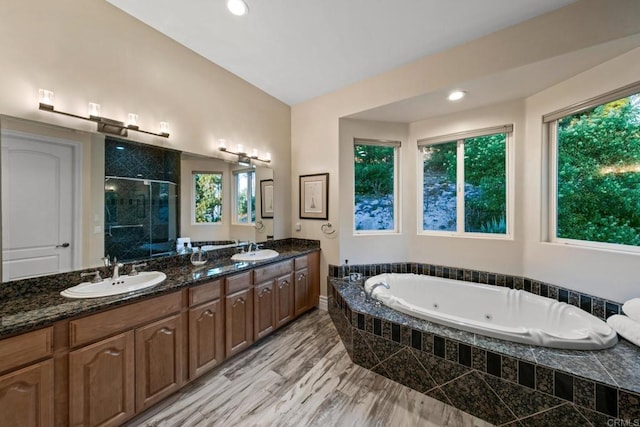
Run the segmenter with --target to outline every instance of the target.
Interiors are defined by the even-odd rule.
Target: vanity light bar
[[[243,144],[237,144],[236,151],[230,150],[226,145],[226,140],[220,139],[219,141],[218,150],[224,152],[232,154],[238,156],[238,161],[245,165],[251,162],[249,160],[255,160],[266,163],[271,163],[271,154],[267,152],[265,155],[265,158],[260,158],[257,149],[248,150],[244,148]],[[251,155],[246,153],[251,152]]]
[[[138,125],[138,115],[133,113],[129,113],[128,118],[128,123],[103,117],[102,118],[100,104],[89,102],[89,113],[88,117],[62,111],[55,109],[53,104],[54,92],[40,88],[39,93],[39,110],[46,111],[84,120],[96,122],[98,131],[104,133],[126,137],[129,130],[165,138],[169,138],[169,128],[167,122],[160,122],[160,131],[156,133],[140,129]]]

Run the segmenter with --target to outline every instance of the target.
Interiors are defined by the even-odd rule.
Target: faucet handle
[[[100,274],[100,271],[96,270],[97,271],[85,272],[81,273],[80,276],[81,278],[89,276],[93,276],[92,280],[91,278],[91,283],[97,283],[102,282],[102,278]]]
[[[134,264],[133,263],[132,268],[129,274],[130,276],[134,276],[138,274],[139,272],[137,269],[141,267],[146,267],[147,265],[147,263],[142,263],[138,264]]]

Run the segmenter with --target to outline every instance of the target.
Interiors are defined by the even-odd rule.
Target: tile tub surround
[[[345,277],[347,271],[360,273],[366,277],[373,276],[384,273],[412,273],[484,284],[506,287],[513,289],[524,290],[535,294],[571,304],[599,318],[604,320],[612,315],[621,313],[621,303],[607,300],[588,294],[584,294],[568,289],[520,276],[514,276],[468,269],[430,264],[414,263],[386,263],[384,264],[372,264],[341,266],[329,265],[329,277],[338,278]]]
[[[359,285],[332,277],[329,281],[329,312],[351,358],[357,364],[497,425],[584,425],[605,426],[617,419],[640,423],[640,349],[623,340],[611,349],[596,351],[560,350],[519,344],[486,337],[423,321],[366,300]]]
[[[79,277],[81,272],[100,270],[102,277],[111,277],[111,267],[94,268],[59,274],[3,283],[0,287],[0,339],[50,325],[56,321],[80,315],[99,311],[151,297],[173,292],[183,287],[195,285],[233,274],[304,255],[321,249],[318,241],[299,239],[285,239],[278,241],[270,241],[265,247],[277,249],[280,255],[270,260],[247,263],[236,263],[229,258],[236,253],[235,248],[222,249],[209,252],[207,264],[195,268],[190,262],[190,255],[181,255],[144,260],[148,265],[143,269],[163,271],[167,276],[166,281],[156,286],[135,292],[108,297],[85,299],[70,299],[60,296],[60,291],[86,280]],[[132,265],[144,262],[139,260],[125,264],[123,274],[128,273]]]

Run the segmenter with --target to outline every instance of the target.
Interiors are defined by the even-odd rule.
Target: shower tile
[[[445,343],[445,358],[450,361],[457,362],[458,362],[458,343],[454,341],[450,340],[447,339]]]
[[[543,283],[543,284],[540,285],[540,296],[547,297],[548,297],[549,293],[549,290],[548,285]]]
[[[511,289],[515,288],[514,287],[514,277],[512,276],[506,276],[506,279],[505,286]]]
[[[399,343],[401,342],[401,330],[400,325],[393,323],[391,325],[391,337],[392,341]]]
[[[365,329],[365,315],[361,313],[356,313],[356,324],[358,329],[363,330]]]
[[[640,420],[640,395],[636,394],[630,393],[620,390],[618,400],[618,412],[619,410],[618,418],[625,420]]]
[[[553,372],[552,370],[540,366],[536,366],[536,390],[547,393],[553,395],[554,390],[553,385],[554,381]]]
[[[480,272],[479,275],[479,283],[486,284],[488,284],[488,273],[486,272]]]
[[[440,278],[443,277],[443,270],[442,266],[436,266],[435,272],[435,276]]]
[[[471,277],[471,281],[475,283],[478,283],[479,281],[479,277],[480,273],[477,271],[472,271]]]
[[[445,358],[445,339],[441,337],[437,336],[434,336],[434,354],[439,357],[444,358]]]
[[[487,283],[491,285],[496,285],[496,274],[490,273],[488,274]]]
[[[516,277],[514,281],[514,289],[521,290],[523,289],[524,285],[524,279],[521,277]]]
[[[577,307],[580,307],[580,299],[581,295],[579,292],[569,291],[569,304],[573,305]]]
[[[466,270],[465,268],[464,273],[463,280],[471,282],[472,280],[472,271],[470,270]]]
[[[580,295],[579,304],[580,308],[585,311],[589,313],[592,313],[592,298],[588,296],[584,295]]]
[[[472,366],[472,355],[471,346],[464,344],[460,343],[458,346],[458,363],[465,366],[470,367]]]
[[[515,416],[477,372],[472,372],[442,386],[441,388],[455,407],[496,425],[504,424],[515,420]]]
[[[487,352],[480,348],[476,347],[472,347],[472,365],[473,369],[476,369],[482,372],[486,372],[487,367],[486,356]]]
[[[423,332],[422,337],[422,351],[427,353],[430,354],[434,354],[434,335],[429,333]]]
[[[564,404],[534,415],[530,417],[518,420],[523,427],[557,426],[584,426],[589,424],[586,420],[574,405],[567,403]]]
[[[574,380],[574,403],[582,407],[590,409],[595,409],[595,383],[581,378],[575,377]]]
[[[598,298],[594,298],[592,301],[592,314],[598,318],[604,320],[605,318],[605,304],[603,300]]]
[[[412,331],[411,327],[405,325],[401,325],[400,328],[400,334],[401,344],[407,346],[411,346],[412,342]]]
[[[568,290],[564,289],[560,289],[559,292],[558,301],[568,303],[569,301],[569,294]]]
[[[447,267],[443,267],[442,270],[442,277],[445,278],[449,278],[450,276],[450,269]]]
[[[506,276],[501,274],[497,274],[496,277],[496,285],[499,286],[503,287],[506,286]]]
[[[389,373],[389,378],[415,390],[422,392],[433,388],[437,385],[424,367],[418,361],[410,349],[405,348],[383,362],[384,369]]]
[[[502,370],[502,363],[500,355],[492,352],[487,352],[487,373],[501,378]]]
[[[559,398],[573,402],[573,376],[559,372],[560,371],[554,371],[554,395]]]
[[[618,417],[618,402],[617,389],[615,388],[599,384],[596,384],[596,389],[595,393],[596,401],[596,411],[609,415],[613,417]]]
[[[518,382],[518,361],[515,359],[506,356],[502,356],[502,378],[509,381],[516,383]]]
[[[518,363],[518,383],[522,385],[530,388],[535,390],[535,365],[530,363],[525,362],[520,360]]]
[[[531,292],[532,288],[532,284],[530,279],[525,278],[524,281],[523,287],[525,291],[530,292]]]
[[[621,313],[620,312],[620,306],[617,304],[609,302],[606,302],[605,308],[605,312],[606,318],[607,318],[613,315]]]
[[[382,320],[378,318],[373,318],[373,334],[377,335],[378,336],[382,336]]]
[[[456,280],[464,280],[464,269],[457,269],[456,272]]]
[[[532,287],[531,292],[534,294],[539,295],[541,282],[535,281],[532,282]]]
[[[558,294],[559,290],[557,287],[550,285],[549,286],[549,298],[556,300],[558,300]]]
[[[367,369],[370,369],[380,363],[380,362],[360,332],[356,330],[353,334],[353,353],[352,358],[353,362]]]
[[[418,350],[422,350],[422,332],[414,329],[411,329],[411,347]]]
[[[430,374],[436,383],[440,385],[459,377],[469,372],[471,370],[455,362],[451,362],[426,353],[415,350],[412,351],[415,357],[419,360],[421,364]]]
[[[559,399],[520,385],[508,382],[504,380],[485,374],[483,378],[500,398],[514,413],[519,418],[526,417],[544,411],[564,403]]]
[[[436,274],[436,266],[432,265],[429,265],[429,273],[427,273],[431,276],[435,276]]]

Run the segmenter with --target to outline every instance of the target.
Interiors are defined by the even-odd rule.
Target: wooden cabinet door
[[[179,389],[183,383],[183,362],[182,315],[174,315],[135,330],[136,350],[136,411],[139,412],[149,407],[168,395]]]
[[[294,284],[292,280],[293,275],[290,273],[275,279],[276,285],[275,289],[276,295],[276,328],[282,326],[293,319],[294,315]]]
[[[275,309],[276,293],[274,289],[274,280],[269,281],[258,285],[254,288],[254,339],[257,340],[271,333],[275,328]]]
[[[134,331],[129,331],[79,349],[69,353],[69,421],[72,426],[80,425],[85,426],[117,426],[134,414]]]
[[[218,299],[193,308],[189,309],[189,377],[192,379],[206,372],[223,361],[224,353],[223,306],[221,300]]]
[[[225,353],[227,358],[243,350],[253,343],[253,307],[252,288],[248,288],[225,297]]]
[[[309,277],[308,268],[304,268],[294,272],[295,278],[295,315],[296,317],[307,311],[310,307],[309,282]]]
[[[7,374],[0,376],[0,424],[15,427],[53,426],[53,363],[51,359]]]

